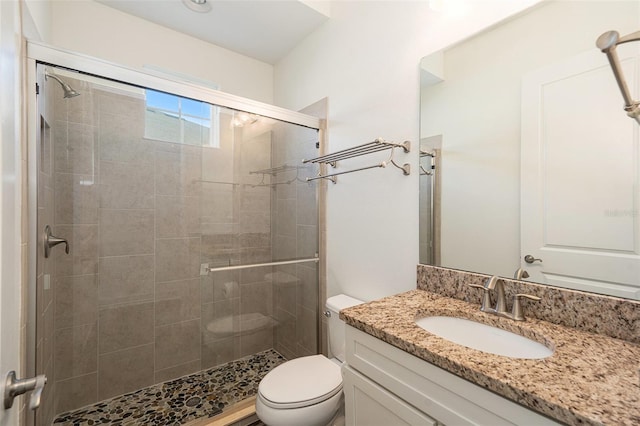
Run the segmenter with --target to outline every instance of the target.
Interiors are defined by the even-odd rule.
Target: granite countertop
[[[475,305],[422,290],[413,290],[408,292],[342,310],[339,316],[348,324],[424,360],[531,409],[568,424],[640,425],[640,345],[602,335],[595,334],[531,318],[519,322],[479,311],[479,303]],[[523,335],[546,345],[554,350],[554,355],[544,359],[514,359],[482,352],[452,343],[427,332],[415,324],[415,319],[433,315],[457,316],[496,326]]]

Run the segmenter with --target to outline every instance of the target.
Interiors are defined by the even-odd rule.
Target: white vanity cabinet
[[[556,425],[561,424],[487,390],[352,327],[346,326],[346,364],[343,368],[343,376],[346,410],[346,426],[443,425],[528,425]]]

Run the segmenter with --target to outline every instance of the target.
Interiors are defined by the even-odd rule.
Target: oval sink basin
[[[457,344],[481,351],[512,358],[537,359],[546,358],[553,354],[552,350],[540,343],[517,334],[488,325],[462,318],[443,316],[432,316],[416,320],[416,324],[427,331],[433,334]]]

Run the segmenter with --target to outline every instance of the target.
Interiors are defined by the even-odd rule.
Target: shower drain
[[[186,406],[190,407],[194,407],[198,405],[201,401],[201,398],[199,397],[194,396],[194,397],[189,398],[185,403]]]

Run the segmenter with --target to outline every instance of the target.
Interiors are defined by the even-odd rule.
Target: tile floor
[[[271,349],[207,370],[159,384],[76,410],[58,415],[52,424],[55,426],[66,425],[79,426],[102,425],[137,426],[152,426],[180,425],[198,418],[208,418],[221,413],[223,409],[256,394],[259,382],[270,370],[286,360],[283,356]]]

